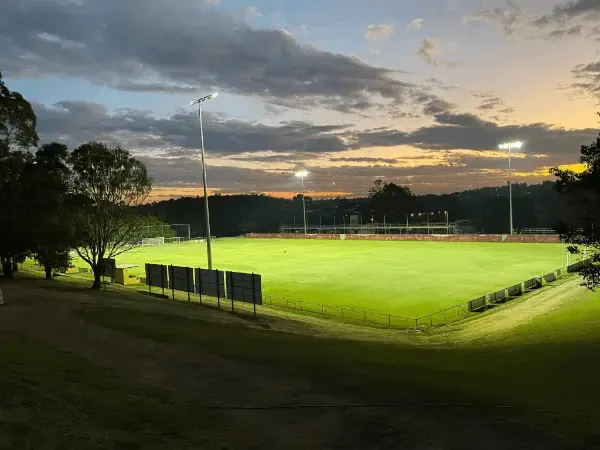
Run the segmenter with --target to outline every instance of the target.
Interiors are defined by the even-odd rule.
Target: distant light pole
[[[522,148],[523,143],[519,141],[511,142],[499,145],[499,148],[503,150],[508,150],[508,175],[509,197],[509,209],[510,233],[512,236],[514,232],[513,223],[513,214],[512,195],[511,172],[511,150],[515,149],[517,150]]]
[[[217,97],[219,93],[214,93],[190,102],[188,106],[191,107],[197,104],[198,106],[198,111],[200,127],[201,141],[201,154],[203,177],[203,185],[205,205],[206,235],[208,265],[208,269],[212,270],[211,234],[210,229],[210,224],[209,209],[207,189],[205,154],[203,129],[202,112],[202,103],[206,101]]]
[[[306,217],[305,198],[305,194],[304,177],[308,176],[309,173],[305,170],[301,170],[303,171],[296,172],[294,176],[302,178],[301,179],[302,187],[302,193],[303,211],[304,233],[306,236],[307,234],[307,222]]]
[[[430,234],[430,215],[432,215],[435,213],[429,213],[428,211],[427,216],[427,220],[428,234]]]
[[[446,220],[447,236],[449,233],[449,218],[448,211],[444,211],[445,216]]]

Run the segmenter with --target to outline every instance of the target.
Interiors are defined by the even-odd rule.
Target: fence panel
[[[484,309],[486,305],[486,296],[483,296],[472,300],[467,303],[469,312],[473,312],[480,311]]]
[[[536,289],[541,286],[540,285],[540,279],[536,277],[525,281],[524,280],[523,285],[525,290]]]
[[[488,302],[492,304],[494,304],[505,301],[506,299],[506,289],[502,289],[502,290],[497,291],[488,295]]]
[[[198,267],[195,271],[195,275],[196,293],[212,297],[221,298],[225,298],[225,285],[224,272],[217,270],[200,269]]]
[[[514,285],[507,288],[508,294],[508,296],[513,297],[521,296],[523,293],[523,283],[519,283]]]
[[[191,293],[195,293],[194,282],[193,269],[188,267],[174,266],[169,266],[169,289]]]
[[[168,288],[168,282],[167,273],[168,271],[167,266],[163,265],[155,264],[148,264],[148,262],[145,266],[146,274],[146,281],[149,287],[158,287],[163,289]]]
[[[555,272],[552,272],[547,274],[542,277],[545,282],[548,283],[556,281],[557,277]]]
[[[262,305],[262,292],[261,275],[235,272],[226,272],[226,282],[227,298],[247,303],[254,303],[258,305]]]

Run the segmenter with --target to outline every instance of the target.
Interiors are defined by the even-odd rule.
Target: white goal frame
[[[141,241],[141,245],[142,247],[149,246],[160,246],[165,245],[165,238],[163,237],[155,237],[151,238],[143,238]]]

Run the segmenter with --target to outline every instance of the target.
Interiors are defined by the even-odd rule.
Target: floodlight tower
[[[514,232],[513,223],[513,213],[512,194],[511,171],[511,150],[517,150],[522,149],[523,143],[519,141],[505,143],[500,145],[499,148],[503,150],[508,150],[508,175],[509,197],[509,219],[510,233],[512,236]]]
[[[310,173],[305,170],[295,172],[295,176],[301,178],[302,190],[303,213],[304,233],[306,236],[307,234],[307,222],[306,218],[305,197],[305,193],[304,178]]]
[[[449,235],[449,217],[447,209],[446,211],[444,211],[446,222],[447,235],[448,233]]]
[[[202,103],[206,101],[217,97],[219,93],[214,93],[190,102],[188,106],[191,107],[198,104],[198,111],[200,127],[201,143],[201,156],[203,176],[203,185],[205,209],[206,231],[207,256],[208,258],[208,269],[212,270],[211,234],[210,227],[209,206],[208,202],[206,174],[205,155],[202,113]]]

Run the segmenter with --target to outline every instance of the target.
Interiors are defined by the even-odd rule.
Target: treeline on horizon
[[[360,215],[363,223],[394,223],[405,224],[408,216],[409,223],[426,223],[426,213],[431,213],[430,222],[444,222],[446,210],[450,221],[469,221],[461,226],[466,232],[489,233],[509,233],[509,187],[488,187],[447,194],[414,195],[408,188],[377,180],[364,198],[313,199],[306,195],[306,213],[309,226],[324,225],[341,225],[353,214]],[[217,195],[209,196],[210,216],[212,234],[218,237],[238,236],[247,233],[277,233],[281,224],[302,226],[302,196],[298,195],[291,199],[277,198],[262,194]],[[569,223],[578,213],[566,197],[557,192],[555,181],[546,181],[540,184],[529,185],[525,183],[512,185],[514,226],[516,231],[526,228],[555,228],[562,222]],[[139,206],[143,214],[155,216],[170,224],[178,223],[190,224],[192,236],[204,236],[204,200],[202,196],[164,200]]]

